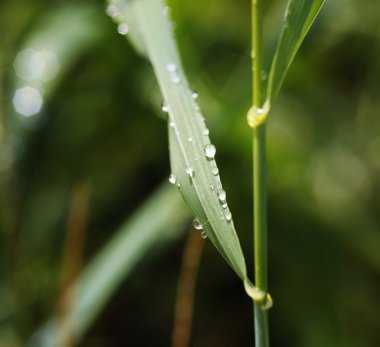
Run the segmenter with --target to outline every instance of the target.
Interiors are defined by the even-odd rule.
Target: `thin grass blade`
[[[307,33],[320,10],[325,0],[290,0],[287,7],[281,32],[270,71],[268,83],[267,98],[271,104],[277,95],[285,78],[287,72],[295,56]]]
[[[147,253],[154,247],[155,251],[175,238],[183,228],[181,227],[190,217],[187,209],[178,194],[165,183],[165,187],[160,187],[148,200],[119,230],[84,270],[77,282],[73,286],[73,301],[64,319],[53,318],[42,327],[31,340],[29,346],[45,347],[66,345],[65,341],[78,341],[92,324],[121,282],[125,280],[139,262],[143,260]]]
[[[234,226],[231,213],[228,209],[214,157],[215,148],[211,144],[206,124],[187,81],[181,64],[172,31],[172,24],[169,18],[169,9],[162,0],[141,0],[137,1],[111,1],[110,6],[119,7],[122,21],[129,26],[129,32],[134,43],[139,38],[138,50],[143,51],[152,64],[157,79],[165,101],[164,109],[168,114],[169,143],[171,166],[174,181],[185,201],[209,238],[240,278],[245,281],[247,276],[245,262],[239,241]]]

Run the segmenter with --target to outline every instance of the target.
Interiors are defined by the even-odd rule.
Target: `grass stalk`
[[[260,291],[266,294],[268,290],[267,279],[267,203],[266,180],[266,128],[265,117],[263,122],[259,122],[253,126],[253,187],[254,245],[255,284]],[[262,46],[263,37],[262,28],[262,5],[261,0],[252,0],[252,70],[253,92],[253,103],[254,117],[258,118],[262,116],[263,102],[263,85],[261,76],[263,55]],[[268,312],[261,303],[255,302],[254,305],[255,347],[269,347]]]
[[[255,284],[260,291],[267,293],[268,289],[267,278],[267,205],[266,178],[266,124],[261,124],[253,129],[253,164],[254,170],[253,179],[254,193],[253,197],[254,201],[254,250],[255,272]],[[255,317],[255,333],[256,347],[269,347],[268,317],[268,311],[264,309],[261,303],[255,303],[254,315]]]
[[[262,43],[263,39],[262,30],[262,7],[261,0],[252,0],[252,35],[252,49],[251,53],[252,61],[253,95],[253,105],[259,108],[262,106],[263,101],[262,99],[263,95],[261,74],[262,66],[262,60],[263,56],[262,51]]]

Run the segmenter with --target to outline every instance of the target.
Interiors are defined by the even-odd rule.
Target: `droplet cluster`
[[[202,223],[196,218],[194,218],[192,223],[193,227],[197,230],[201,231],[201,237],[205,239],[206,237],[207,239],[207,235],[204,229],[203,229],[204,227]]]
[[[127,35],[129,31],[129,27],[127,23],[123,20],[123,17],[122,12],[119,6],[120,5],[115,2],[109,5],[106,9],[106,13],[112,18],[114,22],[118,24],[117,28],[117,32],[122,35]]]
[[[201,135],[204,136],[204,141],[193,134],[187,134],[187,142],[193,144],[196,151],[199,141],[206,142],[203,148],[203,154],[204,156],[210,164],[210,170],[213,177],[214,177],[209,184],[209,188],[217,197],[220,203],[221,208],[219,212],[221,220],[228,222],[232,221],[232,215],[228,208],[226,200],[226,193],[223,189],[220,181],[218,168],[214,160],[216,153],[216,148],[213,144],[209,142],[209,130],[206,126],[204,117],[201,113],[198,105],[196,101],[199,96],[197,92],[193,90],[191,96],[196,113],[197,120],[201,126]],[[178,71],[178,65],[174,62],[170,61],[164,65],[170,80],[174,84],[181,84],[181,77]],[[179,133],[175,122],[171,117],[176,116],[170,112],[172,111],[167,101],[163,101],[161,108],[163,112],[171,114],[168,119],[170,128],[173,128],[177,135]],[[194,179],[196,179],[194,166],[188,160],[188,166],[184,169],[186,174],[190,179],[190,183]],[[202,224],[196,217],[193,221],[193,227],[198,230],[202,231],[201,236],[205,238],[207,237]],[[172,173],[169,178],[169,182],[180,187],[178,180]],[[193,157],[194,163],[200,160],[199,152],[195,152]]]
[[[178,85],[176,84],[180,84],[181,80],[180,73],[179,75],[177,63],[172,62],[170,62],[166,64],[166,70],[167,70],[169,74],[169,78],[172,83]]]

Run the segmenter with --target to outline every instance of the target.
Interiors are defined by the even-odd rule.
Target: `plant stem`
[[[268,289],[267,280],[267,207],[266,184],[266,125],[262,124],[253,129],[253,156],[254,178],[253,182],[254,190],[254,243],[255,277],[255,285],[262,291],[267,293]],[[256,347],[265,347],[269,346],[268,317],[268,310],[263,310],[261,305],[256,303],[254,311],[255,317],[255,325]]]
[[[252,66],[253,88],[253,103],[257,108],[261,107],[263,102],[262,97],[262,81],[261,77],[262,63],[262,23],[262,17],[261,0],[252,0],[252,50],[251,54],[252,60]]]
[[[265,122],[262,124],[253,127],[253,188],[254,192],[253,197],[254,211],[254,252],[255,274],[255,285],[266,294],[268,290],[267,271],[267,203],[266,180],[266,127]],[[261,0],[252,0],[252,53],[253,105],[255,109],[260,109],[263,105],[263,92],[261,75],[263,54],[262,49],[262,7]],[[255,328],[255,343],[256,347],[269,347],[268,315],[267,310],[263,309],[261,304],[255,302],[254,306]]]

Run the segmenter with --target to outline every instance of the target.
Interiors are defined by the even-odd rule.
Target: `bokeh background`
[[[54,334],[66,334],[65,346],[170,346],[173,330],[177,287],[184,250],[192,247],[201,258],[194,291],[193,324],[189,346],[201,347],[253,346],[252,308],[239,280],[209,242],[189,241],[191,216],[167,180],[170,173],[166,123],[160,108],[161,98],[151,66],[137,54],[106,13],[104,1],[33,0],[1,0],[0,5],[0,226],[1,235],[0,288],[0,347],[54,346]],[[295,60],[269,120],[268,155],[270,291],[275,303],[270,312],[271,345],[285,347],[376,347],[380,345],[380,116],[380,47],[379,12],[374,1],[328,0]],[[197,91],[217,152],[216,158],[242,246],[252,274],[252,203],[251,134],[245,119],[251,96],[250,41],[250,2],[241,0],[169,1],[177,40],[189,80]],[[285,1],[265,1],[266,61],[271,57],[280,28]],[[85,275],[93,276],[85,296],[77,295],[72,286]],[[79,307],[85,308],[67,324],[67,317]]]

